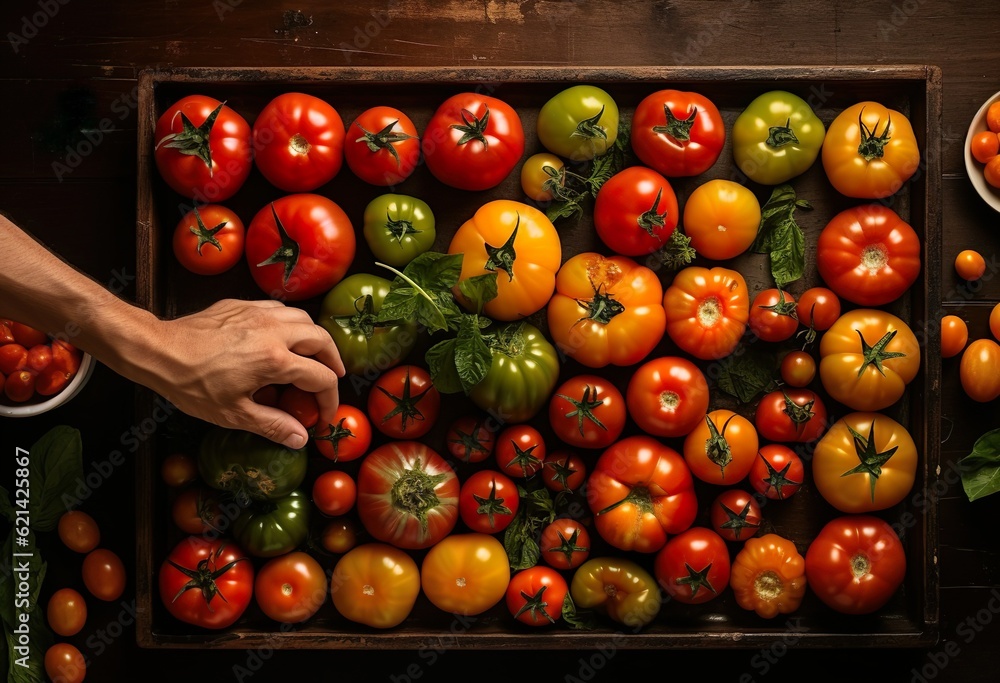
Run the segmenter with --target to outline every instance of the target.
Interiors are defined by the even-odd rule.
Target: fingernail
[[[291,449],[298,449],[302,447],[305,443],[305,439],[301,435],[297,434],[293,434],[287,438],[284,444],[287,447]]]

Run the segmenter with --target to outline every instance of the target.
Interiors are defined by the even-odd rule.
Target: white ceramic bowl
[[[984,164],[978,162],[971,154],[971,143],[973,138],[977,133],[988,130],[986,122],[986,115],[990,105],[1000,100],[1000,91],[988,99],[982,106],[973,118],[966,137],[964,154],[966,167],[969,178],[980,196],[995,210],[1000,212],[1000,188],[993,187],[986,182],[983,172]]]
[[[30,417],[44,413],[66,403],[82,390],[92,374],[96,363],[91,355],[83,353],[79,369],[77,373],[69,383],[62,391],[39,402],[31,402],[14,405],[0,404],[0,416],[11,417]]]

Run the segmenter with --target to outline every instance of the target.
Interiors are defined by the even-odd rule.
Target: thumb
[[[306,445],[308,437],[306,430],[301,423],[289,414],[276,408],[258,404],[253,404],[246,409],[247,423],[241,427],[246,430],[260,435],[294,450],[300,449]]]

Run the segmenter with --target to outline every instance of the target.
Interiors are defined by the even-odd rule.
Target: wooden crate
[[[364,109],[379,104],[400,107],[422,131],[437,105],[451,95],[471,88],[501,98],[516,108],[526,129],[526,155],[541,150],[534,133],[537,110],[550,96],[575,83],[597,84],[612,93],[626,118],[645,95],[663,88],[699,91],[719,105],[729,131],[737,115],[758,93],[783,88],[804,97],[827,125],[840,110],[860,100],[875,99],[910,116],[924,157],[920,170],[891,201],[891,206],[916,229],[923,242],[924,273],[911,292],[889,308],[912,323],[923,343],[922,369],[903,400],[887,412],[910,428],[921,455],[915,487],[904,502],[880,515],[903,530],[908,566],[905,585],[875,616],[848,617],[834,613],[810,593],[793,616],[767,621],[737,607],[731,591],[702,606],[666,603],[657,620],[639,633],[604,620],[598,630],[583,632],[560,627],[542,631],[520,628],[500,605],[474,620],[458,620],[435,609],[422,595],[410,617],[398,628],[380,632],[342,619],[329,601],[306,626],[280,628],[253,605],[234,627],[218,633],[183,625],[169,616],[158,597],[156,576],[164,557],[181,536],[169,521],[169,499],[157,473],[160,459],[166,455],[153,438],[144,443],[137,474],[137,556],[138,642],[145,648],[383,648],[387,649],[468,648],[589,648],[614,643],[617,648],[727,647],[756,648],[790,637],[801,647],[916,647],[936,642],[938,631],[937,510],[931,499],[923,495],[938,478],[940,393],[939,330],[941,303],[940,133],[941,73],[935,66],[894,66],[550,68],[213,68],[146,71],[140,76],[137,258],[139,303],[165,318],[193,312],[223,297],[256,298],[261,296],[244,266],[210,280],[193,276],[175,264],[169,236],[189,202],[169,191],[153,164],[153,131],[159,112],[184,95],[202,93],[225,101],[251,122],[272,97],[292,90],[321,96],[336,107],[347,124]],[[424,198],[435,212],[438,226],[437,250],[445,250],[455,229],[486,201],[500,197],[522,199],[517,170],[500,186],[485,192],[463,192],[444,187],[421,168],[395,191]],[[816,210],[796,214],[808,240],[805,278],[790,288],[796,294],[820,281],[811,255],[820,229],[837,212],[855,203],[832,190],[818,161],[807,173],[791,181],[800,196],[809,200]],[[837,514],[811,486],[807,468],[807,483],[793,499],[768,505],[763,512],[772,530],[795,541],[802,552],[824,523]],[[358,228],[365,204],[386,189],[364,185],[345,167],[336,179],[318,191],[342,205]],[[227,202],[247,223],[262,206],[281,195],[255,170],[244,188]],[[560,228],[565,258],[585,250],[606,252],[586,215],[576,226]],[[697,185],[711,178],[737,178],[729,139],[717,165],[701,177],[671,181],[682,203]],[[731,264],[745,274],[751,294],[769,285],[765,256],[744,254]],[[463,401],[447,400],[437,427],[423,440],[443,453],[445,429]],[[367,389],[344,380],[341,399],[363,407]],[[361,238],[352,272],[375,272],[371,256]],[[625,391],[631,370],[610,367],[601,372]],[[738,406],[713,390],[713,407],[732,407],[750,416],[754,406]],[[679,354],[667,336],[650,357]],[[701,509],[720,489],[698,483]],[[139,418],[152,414],[152,396],[140,394]],[[562,380],[586,370],[570,360],[562,365]],[[750,183],[762,204],[771,191]],[[329,463],[316,455],[309,476]],[[552,437],[543,416],[533,423]],[[301,304],[315,315],[318,300]],[[544,314],[530,320],[545,329]],[[409,359],[421,363],[420,348]],[[847,412],[830,403],[835,416]],[[623,436],[639,432],[631,423]],[[652,556],[636,558],[651,567]],[[660,271],[666,286],[672,274]]]

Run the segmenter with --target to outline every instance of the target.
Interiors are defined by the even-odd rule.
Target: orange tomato
[[[126,574],[124,566],[121,560],[114,552],[107,549],[99,548],[90,552],[83,561],[82,570],[83,581],[89,592],[100,600],[109,601],[117,600],[124,592],[126,580]]]
[[[486,315],[496,320],[510,321],[523,318],[536,312],[546,305],[553,292],[562,254],[559,236],[551,222],[541,211],[524,203],[508,200],[494,200],[482,206],[471,219],[465,222],[454,235],[448,250],[449,254],[464,253],[460,281],[488,273],[498,273],[496,298],[485,304],[484,311]],[[471,309],[471,304],[456,285],[454,292],[457,299]]]
[[[763,618],[770,618],[795,611],[800,605],[806,590],[805,560],[791,541],[774,534],[768,534],[761,537],[748,539],[733,562],[730,581],[738,604],[744,609],[754,611]]]
[[[749,420],[729,410],[714,410],[687,435],[684,444],[684,458],[694,475],[705,482],[722,485],[732,485],[744,479],[749,473],[757,456],[759,442],[756,429]]]
[[[100,539],[100,533],[99,528],[95,520],[85,512],[77,510],[65,512],[60,518],[58,524],[58,534],[61,540],[69,549],[79,553],[88,553],[98,546]]]
[[[551,201],[554,197],[553,190],[564,186],[565,182],[564,161],[555,155],[547,153],[539,153],[531,156],[524,162],[520,172],[520,180],[523,191],[529,198],[540,202]]]
[[[973,157],[979,162],[985,164],[992,158],[997,155],[1000,150],[1000,137],[996,132],[990,131],[983,131],[976,134],[971,141],[970,150]]]
[[[984,178],[988,184],[995,188],[1000,188],[1000,155],[997,155],[988,161],[984,169]]]
[[[877,102],[863,101],[843,110],[830,125],[823,143],[822,162],[830,183],[841,193],[849,197],[874,199],[887,197],[898,191],[904,182],[914,175],[920,163],[920,153],[915,136],[908,118],[900,112],[889,109]]]
[[[761,207],[753,192],[738,183],[721,179],[715,179],[701,185],[692,192],[685,205],[683,219],[684,231],[691,240],[691,245],[700,255],[713,260],[731,259],[747,250],[756,238],[761,218]]]
[[[780,373],[783,381],[790,386],[800,388],[808,386],[815,377],[817,368],[815,360],[808,352],[796,350],[785,355],[781,362]]]
[[[970,281],[974,281],[980,279],[986,271],[986,263],[984,257],[978,252],[974,250],[962,250],[956,257],[954,264],[957,274],[965,280]]]
[[[968,340],[968,329],[964,320],[954,315],[943,316],[941,323],[941,352],[942,358],[950,358],[959,354],[965,347]]]
[[[418,567],[413,559],[403,550],[382,543],[369,543],[354,548],[341,557],[334,568],[330,583],[332,601],[338,612],[349,620],[376,628],[390,628],[398,625],[409,615],[420,592],[420,579]]]
[[[699,267],[688,267],[678,272],[664,296],[663,305],[667,313],[666,332],[677,346],[698,358],[705,360],[721,359],[734,351],[745,331],[749,315],[749,296],[745,280],[739,272],[719,267],[710,269]]]
[[[991,332],[996,339],[1000,341],[1000,302],[993,309],[990,316],[989,321]]]
[[[53,594],[48,602],[46,616],[49,626],[56,634],[66,637],[73,636],[80,632],[86,623],[87,615],[87,607],[83,596],[78,592],[70,588],[63,588],[58,590]]]
[[[990,339],[979,339],[969,344],[962,356],[960,367],[960,378],[965,393],[972,399],[978,402],[988,402],[1000,397],[1000,345]]]
[[[915,478],[918,457],[915,443],[906,428],[888,416],[872,412],[856,412],[847,415],[836,422],[817,443],[812,460],[812,473],[816,488],[825,500],[844,513],[862,513],[886,509],[902,501],[912,488]]]
[[[991,104],[987,111],[987,115],[986,119],[989,130],[995,133],[1000,133],[1000,101]]]
[[[52,681],[57,681],[61,683],[80,683],[85,680],[86,670],[86,662],[81,652],[74,646],[68,643],[56,643],[47,649],[44,656],[44,666],[46,673]]]
[[[449,535],[430,549],[424,559],[421,569],[422,590],[432,604],[444,611],[464,616],[478,615],[486,611],[503,599],[510,580],[510,569],[508,557],[502,544],[495,537],[480,533]]]
[[[582,364],[592,368],[604,367],[610,364],[625,366],[634,364],[645,358],[662,339],[666,324],[666,316],[662,302],[662,287],[656,273],[625,256],[605,257],[597,253],[587,252],[570,258],[559,271],[556,282],[556,291],[548,305],[548,320],[550,335],[559,349]]]

